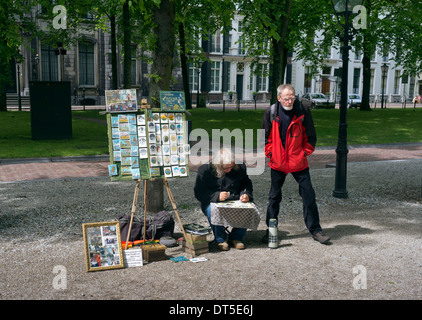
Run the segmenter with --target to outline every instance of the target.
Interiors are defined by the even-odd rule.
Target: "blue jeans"
[[[212,230],[214,234],[215,240],[218,244],[227,240],[227,234],[224,226],[218,226],[211,224],[211,205],[208,205],[205,210],[204,214],[206,215],[209,222]],[[243,228],[232,228],[232,230],[229,235],[229,240],[233,240],[242,241],[243,238],[246,233],[247,229]]]

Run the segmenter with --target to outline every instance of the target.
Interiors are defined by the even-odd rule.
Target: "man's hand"
[[[248,195],[246,194],[244,194],[240,196],[240,201],[243,202],[249,202],[250,200]]]
[[[230,195],[230,193],[226,191],[222,191],[221,193],[220,191],[219,200],[220,201],[225,201]]]

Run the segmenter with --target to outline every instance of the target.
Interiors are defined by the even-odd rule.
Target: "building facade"
[[[383,94],[386,102],[397,103],[412,101],[415,96],[422,94],[422,78],[413,76],[406,76],[402,67],[396,65],[390,56],[386,56],[376,53],[371,58],[370,103],[380,102]],[[318,92],[326,94],[332,99],[338,101],[340,96],[341,79],[342,57],[339,51],[332,47],[330,52],[327,56],[325,61],[326,67],[319,70],[313,70],[312,66],[302,61],[292,61],[293,72],[292,81],[299,95],[310,92]],[[353,49],[349,52],[348,77],[348,93],[362,94],[363,84],[363,73],[362,56],[358,54]]]

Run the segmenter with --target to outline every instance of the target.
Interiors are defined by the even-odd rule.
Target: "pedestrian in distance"
[[[265,155],[269,160],[269,166],[271,169],[271,185],[269,193],[269,201],[266,214],[266,223],[269,227],[269,219],[278,219],[282,197],[282,188],[287,175],[291,173],[299,186],[299,193],[302,198],[303,204],[303,212],[305,224],[311,234],[313,239],[324,244],[328,243],[330,239],[322,230],[319,219],[319,214],[314,190],[311,181],[307,157],[314,152],[317,139],[314,125],[310,110],[301,103],[295,96],[295,91],[292,85],[288,84],[282,84],[277,89],[277,102],[266,109],[263,118],[262,127],[265,131]],[[268,244],[268,229],[262,241]]]

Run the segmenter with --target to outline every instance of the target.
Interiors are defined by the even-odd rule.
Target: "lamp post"
[[[338,137],[338,142],[336,150],[336,163],[335,184],[335,188],[333,192],[333,196],[339,198],[348,198],[348,192],[346,188],[347,166],[347,156],[348,152],[347,143],[347,125],[346,121],[347,117],[347,104],[348,82],[348,76],[349,44],[349,40],[352,38],[353,34],[349,34],[349,29],[352,28],[349,20],[350,20],[354,6],[362,4],[363,0],[331,0],[333,7],[339,23],[344,28],[344,34],[339,39],[343,42],[342,51],[342,77],[341,88],[340,111],[340,119]],[[341,22],[341,17],[344,16],[344,23]]]
[[[21,111],[22,111],[21,93],[20,80],[20,74],[21,76],[20,67],[20,63],[18,63],[17,66],[17,76],[18,92],[18,110]]]
[[[384,97],[385,81],[388,70],[388,67],[386,63],[385,63],[381,66],[382,76],[382,88],[381,104],[381,108],[384,108]]]
[[[60,57],[60,81],[63,81],[64,77],[64,59],[63,55],[66,55],[68,50],[64,49],[62,41],[58,43],[58,47],[55,51],[55,55],[59,55]]]
[[[197,101],[196,106],[198,109],[200,102],[200,77],[201,73],[202,61],[200,60],[198,61],[197,76],[198,81],[197,88],[197,95],[196,99]]]

